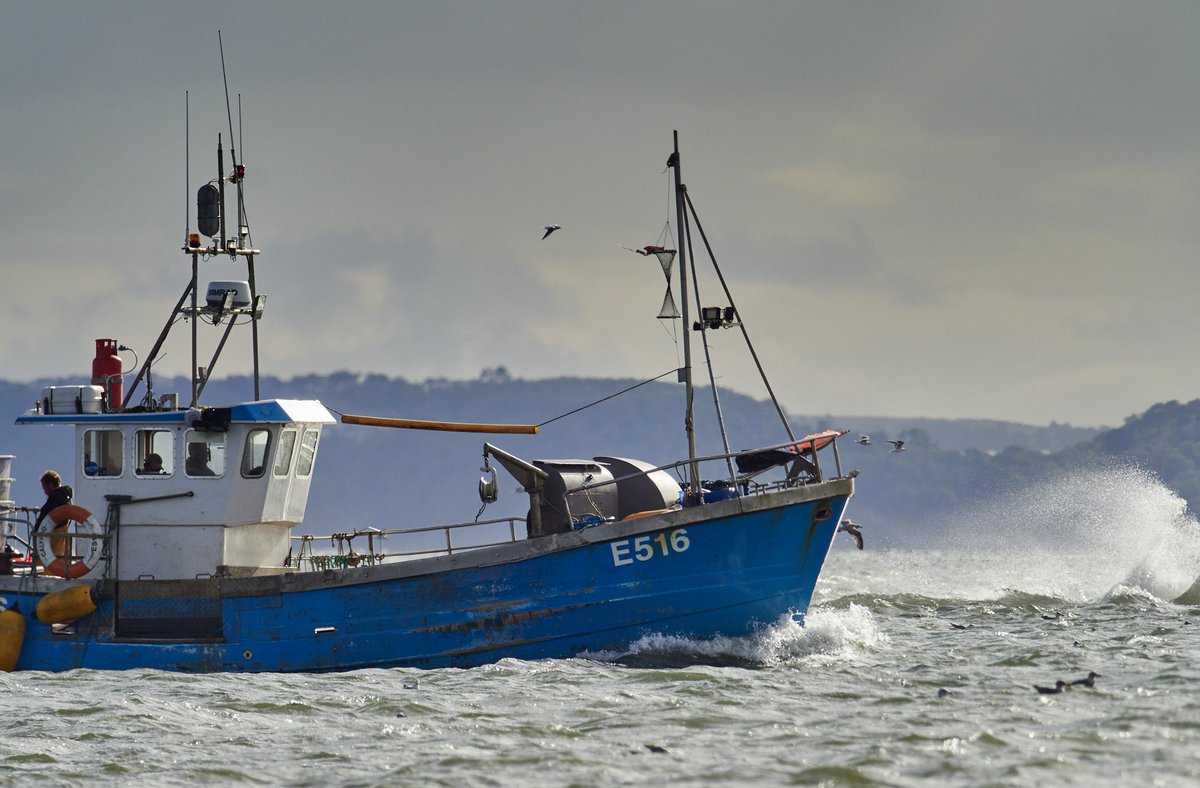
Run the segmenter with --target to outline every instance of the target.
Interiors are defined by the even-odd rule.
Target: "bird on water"
[[[1046,687],[1038,685],[1033,685],[1039,694],[1057,694],[1061,693],[1069,686],[1068,683],[1063,680],[1059,679],[1056,682],[1054,687]]]

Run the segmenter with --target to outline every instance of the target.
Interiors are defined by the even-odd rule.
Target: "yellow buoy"
[[[10,609],[0,612],[0,671],[9,672],[15,669],[23,644],[25,629],[25,620],[21,614]]]
[[[76,585],[44,595],[37,605],[34,613],[39,621],[49,624],[60,623],[77,619],[89,615],[97,609],[94,589],[86,585]]]

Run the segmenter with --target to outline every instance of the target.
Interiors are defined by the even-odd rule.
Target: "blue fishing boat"
[[[732,329],[750,338],[727,290],[724,306],[700,309],[697,321],[689,321],[689,268],[684,259],[700,223],[681,179],[678,134],[669,161],[675,186],[677,237],[636,251],[660,260],[669,285],[660,318],[683,321],[686,457],[667,466],[616,456],[528,461],[486,442],[479,491],[484,508],[498,499],[498,469],[518,481],[530,501],[526,515],[404,530],[348,530],[332,536],[336,551],[314,549],[325,541],[299,534],[323,431],[338,422],[359,425],[504,433],[537,431],[521,425],[476,425],[335,414],[319,401],[262,398],[259,383],[258,329],[266,306],[255,279],[255,249],[242,206],[245,169],[230,145],[228,173],[219,137],[217,177],[197,193],[197,233],[188,228],[182,251],[191,262],[191,277],[133,380],[126,386],[121,344],[101,338],[89,383],[46,388],[38,405],[16,419],[18,426],[73,428],[72,454],[59,467],[72,469],[74,498],[39,517],[35,508],[0,502],[5,551],[0,557],[0,668],[5,670],[152,669],[195,672],[329,671],[396,666],[475,666],[508,657],[537,659],[622,650],[643,636],[659,633],[696,638],[746,635],[788,616],[803,617],[854,485],[854,473],[843,473],[837,451],[838,430],[795,437],[779,404],[780,442],[756,450],[696,456],[690,335]],[[215,406],[203,404],[206,384],[234,327],[249,327],[254,367],[254,398]],[[183,396],[153,392],[152,367],[176,325],[191,326],[191,391]],[[246,263],[247,279],[199,285],[199,260],[223,256]],[[210,360],[201,367],[198,332],[210,323],[219,337]],[[671,267],[677,267],[682,311],[673,303]],[[236,201],[236,229],[226,222],[226,198]]]

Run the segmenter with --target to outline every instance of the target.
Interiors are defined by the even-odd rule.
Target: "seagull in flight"
[[[861,526],[849,519],[843,519],[836,531],[848,533],[854,541],[859,550],[863,550],[864,546],[863,537],[861,531]]]
[[[542,240],[548,237],[554,232],[562,228],[560,225],[554,224],[552,225],[545,226],[545,233],[542,238]]]
[[[857,438],[856,443],[865,446],[871,444],[871,440],[869,435],[862,434]]]
[[[900,440],[890,440],[887,442],[891,444],[895,447],[891,451],[892,453],[905,451],[904,445],[906,441]]]

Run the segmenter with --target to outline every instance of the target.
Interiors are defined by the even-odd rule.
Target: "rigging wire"
[[[730,457],[731,452],[726,427],[720,402],[708,339],[707,327],[704,321],[699,279],[696,268],[696,258],[693,248],[691,226],[687,212],[683,212],[684,232],[688,249],[688,256],[692,274],[693,291],[696,302],[696,314],[702,318],[699,322],[701,342],[705,357],[705,363],[708,373],[719,430],[726,457],[725,457],[730,480],[737,478]],[[681,193],[690,208],[690,201],[685,186]],[[693,209],[692,220],[698,222]],[[689,330],[686,325],[683,330]]]
[[[666,248],[672,243],[673,235],[673,229],[671,223],[671,216],[673,205],[674,186],[669,166],[663,170],[666,189],[665,202],[665,208],[666,220],[662,230],[656,240],[656,245]],[[668,321],[670,329],[664,324],[663,329],[671,339],[675,347],[677,368],[683,366],[681,355],[681,342],[679,332],[679,324],[674,318]],[[668,290],[672,284],[668,277]]]
[[[676,373],[678,369],[671,369],[653,378],[641,382],[613,394],[607,396],[588,404],[535,425],[539,428],[546,425],[621,395],[647,384],[658,380],[670,374]]]
[[[795,435],[762,365],[745,326],[745,321],[739,318],[738,323],[751,356],[758,370],[762,381],[790,440],[795,440]],[[689,210],[712,263],[717,276],[730,305],[736,312],[740,316],[728,286],[716,260],[715,255],[704,231],[689,194],[685,191],[683,195]]]
[[[669,375],[677,373],[678,369],[672,369],[652,378],[640,382],[614,393],[542,422],[536,425],[539,428],[582,411],[616,397],[658,380]],[[326,405],[327,409],[341,417],[345,414],[330,406]]]

